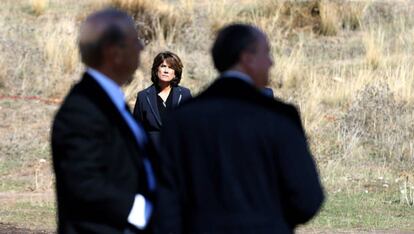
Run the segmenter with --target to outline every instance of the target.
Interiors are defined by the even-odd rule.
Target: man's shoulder
[[[90,116],[101,112],[98,103],[103,102],[99,96],[104,94],[103,90],[100,90],[99,86],[92,78],[85,74],[80,81],[71,88],[58,111],[56,117],[69,114],[72,115],[81,114],[86,116]]]
[[[300,115],[298,110],[296,106],[292,104],[288,103],[285,102],[277,98],[273,98],[265,97],[267,100],[267,105],[269,109],[278,114],[286,117],[295,121],[296,122],[300,124],[301,123],[300,119]]]
[[[200,95],[200,97],[208,99],[212,97],[215,98],[229,98],[234,100],[238,100],[239,105],[243,105],[243,103],[252,107],[253,108],[264,108],[281,114],[286,115],[297,118],[299,114],[298,110],[294,105],[287,103],[283,101],[278,98],[271,97],[266,95],[261,91],[246,82],[239,79],[223,78],[225,79],[220,78],[212,84],[203,94],[206,95]]]
[[[288,113],[292,115],[299,115],[299,113],[297,109],[293,104],[287,103],[277,98],[272,98],[264,97],[268,100],[270,100],[269,103],[269,107],[274,110]]]
[[[98,87],[98,86],[97,82],[92,79],[86,72],[79,81],[75,84],[72,87],[65,98],[63,103],[62,106],[64,106],[74,102],[83,101],[87,101],[89,98],[90,100],[92,96],[91,94],[95,92]]]
[[[229,109],[247,111],[250,113],[254,113],[254,118],[256,122],[258,118],[268,119],[266,117],[273,118],[285,119],[289,122],[293,123],[300,128],[302,127],[299,111],[293,104],[287,103],[279,99],[266,96],[259,92],[253,92],[253,89],[252,92],[248,92],[243,98],[227,98],[226,96],[206,95],[200,95],[190,100],[184,105],[178,109],[177,115],[185,116],[198,111],[202,112],[212,110],[212,105],[219,105],[225,109]]]

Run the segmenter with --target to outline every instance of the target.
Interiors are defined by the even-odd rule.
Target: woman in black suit
[[[175,54],[169,51],[165,51],[158,54],[154,59],[151,71],[151,77],[152,85],[138,93],[133,114],[135,119],[141,123],[155,145],[158,149],[159,141],[160,131],[168,113],[170,111],[186,100],[192,97],[189,89],[178,85],[180,83],[183,66],[179,57]]]

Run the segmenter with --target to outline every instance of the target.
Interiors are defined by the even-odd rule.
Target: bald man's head
[[[99,11],[89,16],[83,23],[80,30],[79,41],[79,47],[82,61],[85,65],[96,68],[102,64],[103,54],[103,49],[107,46],[115,45],[121,43],[126,37],[129,31],[135,30],[134,22],[130,16],[123,12],[115,9],[104,9],[106,10]]]

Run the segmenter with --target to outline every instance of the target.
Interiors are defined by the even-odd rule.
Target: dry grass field
[[[213,68],[209,53],[214,35],[221,26],[231,22],[247,22],[257,25],[268,34],[275,64],[271,72],[271,86],[277,97],[298,106],[321,176],[328,198],[320,214],[310,223],[300,228],[301,232],[348,232],[414,233],[414,17],[414,2],[407,0],[368,0],[364,1],[318,0],[301,1],[263,0],[217,0],[213,1],[188,0],[1,0],[0,19],[0,224],[34,230],[53,230],[56,224],[49,142],[51,120],[61,100],[70,87],[79,79],[82,69],[76,48],[77,29],[81,21],[88,13],[109,5],[126,10],[133,15],[146,46],[135,81],[124,89],[131,106],[135,99],[136,92],[150,84],[150,68],[153,57],[159,52],[167,49],[175,52],[183,59],[184,69],[182,84],[196,94],[203,90],[217,75]]]

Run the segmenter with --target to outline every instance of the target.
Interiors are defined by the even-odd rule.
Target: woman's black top
[[[157,94],[157,102],[158,109],[161,120],[161,122],[165,123],[165,119],[168,114],[169,111],[173,109],[172,95],[174,87],[172,87],[170,91],[166,101],[164,102],[162,98]],[[157,92],[158,94],[159,90],[157,90]]]
[[[159,90],[157,89],[155,85],[151,85],[151,86],[145,89],[138,92],[134,110],[133,114],[135,118],[138,122],[146,131],[153,142],[157,145],[159,141],[160,133],[162,128],[162,124],[165,120],[168,115],[172,110],[191,98],[191,94],[190,90],[184,87],[180,86],[176,86],[172,88],[164,106],[162,99],[158,95]]]

